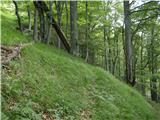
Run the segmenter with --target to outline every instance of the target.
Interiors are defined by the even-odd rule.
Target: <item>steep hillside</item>
[[[103,70],[99,68],[88,65],[79,60],[68,55],[61,51],[57,50],[50,46],[39,44],[34,44],[36,45],[29,46],[22,50],[21,59],[11,62],[10,69],[9,71],[5,71],[2,74],[2,91],[3,101],[2,105],[3,107],[2,111],[7,115],[5,116],[10,116],[10,119],[16,119],[20,117],[33,119],[35,113],[42,114],[42,112],[47,112],[47,114],[51,115],[55,118],[74,119],[79,119],[82,117],[90,117],[95,120],[100,119],[100,120],[105,119],[118,119],[132,119],[136,120],[155,119],[153,111],[149,104],[134,90],[130,88],[116,79],[108,73]]]
[[[129,87],[125,84],[121,82],[107,72],[100,68],[89,65],[84,62],[80,59],[74,57],[68,54],[61,50],[56,49],[52,46],[38,43],[32,44],[34,45],[26,46],[21,52],[21,56],[13,61],[7,66],[2,69],[2,120],[42,120],[40,119],[48,120],[90,120],[88,119],[97,120],[158,120],[153,109],[137,91]],[[29,41],[28,36],[23,35],[14,28],[16,24],[13,20],[6,17],[7,16],[2,16],[2,43],[9,44],[17,44],[21,42],[21,40],[25,42]],[[16,33],[12,36],[6,34],[12,32]]]

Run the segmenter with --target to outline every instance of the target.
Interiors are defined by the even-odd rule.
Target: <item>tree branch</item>
[[[129,11],[132,11],[136,9],[146,5],[152,3],[157,3],[159,1],[150,1],[148,2],[147,2],[141,5],[137,6],[134,8]]]
[[[130,12],[130,15],[134,13],[146,11],[155,10],[157,9],[158,11],[160,8],[159,7],[157,8],[152,8],[148,9],[150,8],[142,9]]]

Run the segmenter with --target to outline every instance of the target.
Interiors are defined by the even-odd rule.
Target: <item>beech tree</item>
[[[77,46],[78,36],[77,21],[77,1],[70,1],[70,21],[71,33],[70,37],[71,35],[71,53],[74,55],[78,54],[77,53]]]
[[[131,35],[131,27],[130,12],[130,6],[129,1],[124,1],[124,21],[125,29],[124,27],[125,31],[124,29],[125,33],[125,44],[124,42],[125,48],[125,63],[126,61],[125,65],[126,63],[125,67],[126,66],[125,70],[126,68],[125,72],[126,74],[125,78],[127,82],[128,83],[132,85],[136,84],[132,82],[134,82],[133,79],[133,75],[132,68],[133,70],[132,66],[133,68],[132,63],[133,65],[132,60],[132,50]]]

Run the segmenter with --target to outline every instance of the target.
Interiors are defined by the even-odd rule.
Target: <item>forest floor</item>
[[[51,119],[78,119],[87,120],[91,119],[95,120],[99,119],[118,120],[124,119],[129,120],[129,119],[138,120],[142,119],[156,120],[154,109],[150,106],[147,102],[139,93],[118,80],[107,72],[100,68],[92,66],[87,64],[82,60],[74,57],[60,50],[55,49],[51,46],[36,43],[36,44],[24,47],[21,51],[21,57],[14,60],[10,62],[9,67],[9,71],[2,70],[2,97],[3,95],[2,110],[5,116],[9,116],[9,119],[15,119],[19,118],[24,119],[24,118],[37,119],[37,120],[41,118],[46,120],[50,118]]]
[[[2,90],[2,95],[1,99],[2,105],[2,119],[5,120],[30,119],[39,120],[85,120],[154,120],[159,120],[158,115],[155,114],[158,109],[157,104],[153,103],[156,108],[156,110],[139,94],[139,92],[120,81],[106,71],[98,67],[93,66],[85,63],[82,59],[74,57],[68,54],[62,50],[57,49],[52,46],[39,43],[36,43],[23,47],[20,52],[21,57],[19,57],[9,62],[8,66],[9,70],[8,70],[2,68],[2,78],[1,82]],[[8,18],[6,14],[2,14],[2,44],[6,46],[11,46],[17,44],[19,47],[19,44],[29,43],[31,41],[31,37],[23,34],[16,30],[16,22],[14,18]],[[4,53],[6,55],[11,53]],[[15,47],[11,47],[14,49]]]
[[[21,49],[25,47],[26,46],[34,44],[32,43],[24,43],[26,44],[12,45],[8,46],[4,45],[1,45],[1,62],[4,66],[4,64],[8,64],[11,60],[19,56],[20,54]]]

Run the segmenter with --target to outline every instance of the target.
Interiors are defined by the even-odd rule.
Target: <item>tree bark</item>
[[[88,1],[86,1],[86,31],[85,35],[86,45],[86,56],[85,60],[87,63],[89,58],[89,54],[88,41]]]
[[[140,73],[142,77],[144,75],[143,70],[143,33],[142,31],[141,40],[141,44],[140,57],[140,66],[141,70]],[[141,92],[143,96],[146,96],[145,85],[145,81],[141,76]]]
[[[108,46],[108,64],[109,70],[112,74],[112,59],[111,46],[111,40],[109,34],[110,34],[110,30],[108,34],[107,32],[108,36],[107,34]]]
[[[126,77],[125,75],[126,81],[127,83],[132,85],[133,87],[134,85],[135,84],[133,80],[132,65],[132,50],[131,35],[131,27],[130,29],[131,25],[130,14],[129,16],[130,12],[130,8],[129,1],[124,1],[124,17],[125,33],[125,62],[126,72],[125,70],[126,75]]]
[[[42,42],[44,42],[45,38],[45,19],[43,11],[41,12],[39,12],[40,22],[40,37]]]
[[[15,13],[17,17],[19,29],[22,33],[23,29],[20,16],[19,13],[19,11],[17,1],[13,0],[13,2],[15,6]]]
[[[33,38],[34,40],[38,40],[38,11],[35,7],[34,14],[34,25]]]
[[[28,16],[29,28],[27,29],[31,30],[31,24],[32,26],[31,21],[31,15],[30,6],[28,4],[27,8]]]
[[[70,46],[68,42],[67,41],[66,37],[61,29],[58,25],[54,18],[53,19],[53,14],[52,16],[52,25],[59,36],[63,44],[67,51],[68,52],[70,52]],[[49,19],[50,17],[49,10],[47,6],[44,1],[33,1],[35,6],[39,12],[44,11],[46,14]]]
[[[65,1],[66,14],[66,29],[65,33],[67,38],[68,38],[68,25],[69,27],[68,22],[69,17],[68,12],[68,1]]]
[[[61,6],[62,2],[61,4],[62,1],[57,1],[57,7],[56,5],[57,11],[58,22],[57,22],[59,26],[60,28],[61,26],[61,17],[62,15],[61,10]],[[61,46],[61,42],[59,36],[57,36],[57,47],[60,48]]]
[[[48,43],[51,37],[51,33],[52,23],[52,9],[53,1],[49,1],[49,6],[50,12],[49,13],[50,15],[49,20],[49,24],[47,32],[46,41],[46,43]]]
[[[71,51],[73,55],[76,55],[77,53],[77,44],[78,36],[77,21],[77,1],[70,1],[70,19],[71,33]]]
[[[157,78],[153,75],[156,73],[156,69],[157,65],[156,62],[156,58],[154,58],[154,29],[153,27],[151,34],[151,38],[150,49],[149,47],[150,51],[149,49],[150,53],[149,55],[150,57],[150,63],[149,67],[151,68],[149,68],[151,72],[151,76],[152,74],[150,81],[151,96],[151,98],[153,101],[157,101],[158,96],[157,93]]]

